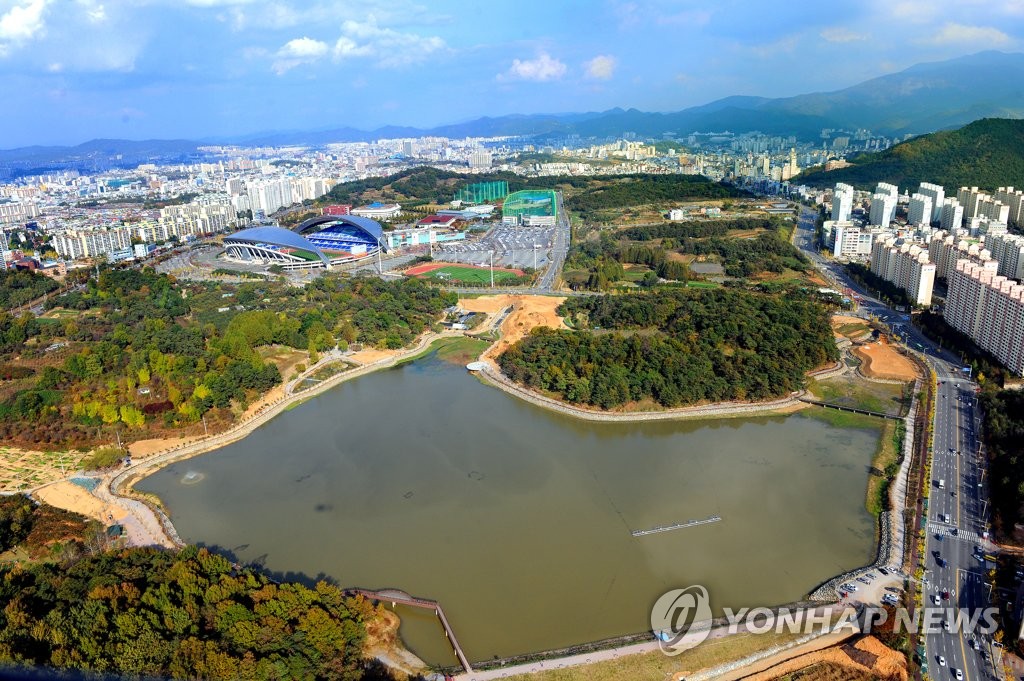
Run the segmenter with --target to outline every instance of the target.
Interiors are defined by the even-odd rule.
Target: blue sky
[[[320,129],[347,126],[369,129],[389,124],[427,126],[503,114],[602,110],[617,106],[669,112],[734,94],[778,96],[837,89],[920,62],[944,59],[987,49],[1024,51],[1024,0],[851,0],[768,2],[761,0],[690,1],[686,0],[340,0],[0,0],[0,87],[6,96],[0,111],[0,148],[36,144],[78,143],[95,137],[152,138],[201,138],[273,130]]]

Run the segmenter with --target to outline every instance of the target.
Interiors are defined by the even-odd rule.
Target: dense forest
[[[1024,522],[1024,439],[1024,392],[1017,390],[990,391],[986,390],[980,397],[981,410],[984,420],[983,431],[988,450],[990,469],[989,483],[997,529],[1006,537],[1013,537],[1016,524]]]
[[[367,666],[361,655],[367,621],[375,616],[374,606],[362,599],[346,597],[340,589],[323,581],[311,588],[295,583],[277,584],[252,570],[235,568],[228,560],[195,546],[178,551],[136,548],[97,553],[69,563],[44,563],[0,569],[0,663],[93,671],[135,676],[204,679],[361,679]]]
[[[760,400],[783,395],[803,387],[805,372],[838,358],[826,307],[794,292],[780,296],[729,289],[702,291],[678,289],[631,295],[571,298],[559,309],[579,330],[568,331],[539,328],[511,347],[498,358],[503,372],[518,383],[553,393],[566,401],[608,409],[650,399],[667,408],[707,401]]]
[[[29,271],[5,270],[0,272],[0,309],[9,310],[25,304],[59,288],[57,283],[49,277],[38,275]]]
[[[442,310],[458,298],[416,281],[388,282],[375,278],[320,277],[299,290],[278,282],[258,282],[235,285],[196,283],[184,286],[152,270],[105,269],[84,288],[47,301],[55,316],[0,314],[0,373],[13,379],[0,385],[0,440],[49,447],[81,446],[113,439],[112,427],[119,427],[125,440],[140,438],[154,428],[177,429],[207,417],[208,426],[226,425],[246,403],[282,381],[278,366],[262,357],[259,349],[275,345],[309,352],[313,362],[321,351],[354,343],[390,348],[402,348],[439,319]]]
[[[901,190],[915,190],[921,182],[935,182],[954,192],[960,186],[977,186],[992,191],[1001,186],[1024,186],[1024,121],[988,118],[976,121],[956,130],[935,132],[912,139],[877,153],[865,153],[851,159],[853,166],[826,172],[819,168],[801,174],[796,181],[814,186],[831,186],[838,182],[850,183],[861,189],[873,189],[877,182],[890,182],[898,185]]]
[[[626,276],[623,264],[645,264],[653,270],[656,279],[684,281],[691,279],[689,268],[683,261],[669,257],[671,253],[699,256],[722,265],[727,277],[744,278],[766,273],[781,273],[787,269],[799,272],[809,271],[810,266],[806,259],[790,241],[792,225],[771,219],[744,218],[636,227],[618,231],[601,230],[596,238],[575,239],[570,248],[566,263],[566,270],[585,270],[586,276],[566,275],[566,282],[571,288],[593,290],[608,290]],[[727,236],[734,231],[763,230],[750,239]]]

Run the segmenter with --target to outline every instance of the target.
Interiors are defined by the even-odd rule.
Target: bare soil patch
[[[911,381],[918,376],[917,366],[885,341],[856,346],[852,351],[863,363],[860,369],[865,376],[884,379]]]
[[[564,297],[515,295],[496,295],[460,300],[460,306],[467,311],[483,312],[492,315],[499,314],[511,305],[514,309],[501,324],[501,338],[484,353],[483,358],[492,361],[506,349],[529,333],[533,329],[541,326],[558,329],[567,328],[562,317],[555,310],[565,299]]]

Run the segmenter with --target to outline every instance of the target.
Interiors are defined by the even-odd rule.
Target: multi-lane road
[[[948,632],[944,626],[924,636],[929,674],[934,679],[950,678],[977,681],[999,678],[989,636],[959,631],[953,626],[958,610],[968,617],[991,605],[984,576],[984,557],[991,545],[982,538],[989,526],[985,462],[980,455],[978,414],[976,407],[975,385],[963,372],[957,357],[938,348],[911,325],[906,315],[893,311],[852,282],[841,266],[820,255],[815,248],[814,212],[803,208],[794,241],[838,289],[850,288],[858,294],[859,315],[879,318],[893,328],[898,328],[906,342],[922,351],[936,372],[939,383],[936,397],[930,495],[927,511],[926,554],[920,558],[925,571],[923,587],[926,607],[939,609],[951,626]]]
[[[570,241],[571,230],[569,217],[564,208],[562,192],[558,191],[557,196],[557,208],[556,212],[557,218],[556,228],[551,247],[550,264],[538,281],[535,288],[539,291],[551,291],[557,277],[561,272],[567,253]]]

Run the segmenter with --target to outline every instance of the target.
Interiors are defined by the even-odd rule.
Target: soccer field
[[[490,269],[453,265],[432,269],[417,276],[424,277],[440,281],[459,281],[467,283],[473,283],[490,284]],[[494,269],[494,283],[499,283],[514,279],[518,276],[515,272],[504,270]]]

